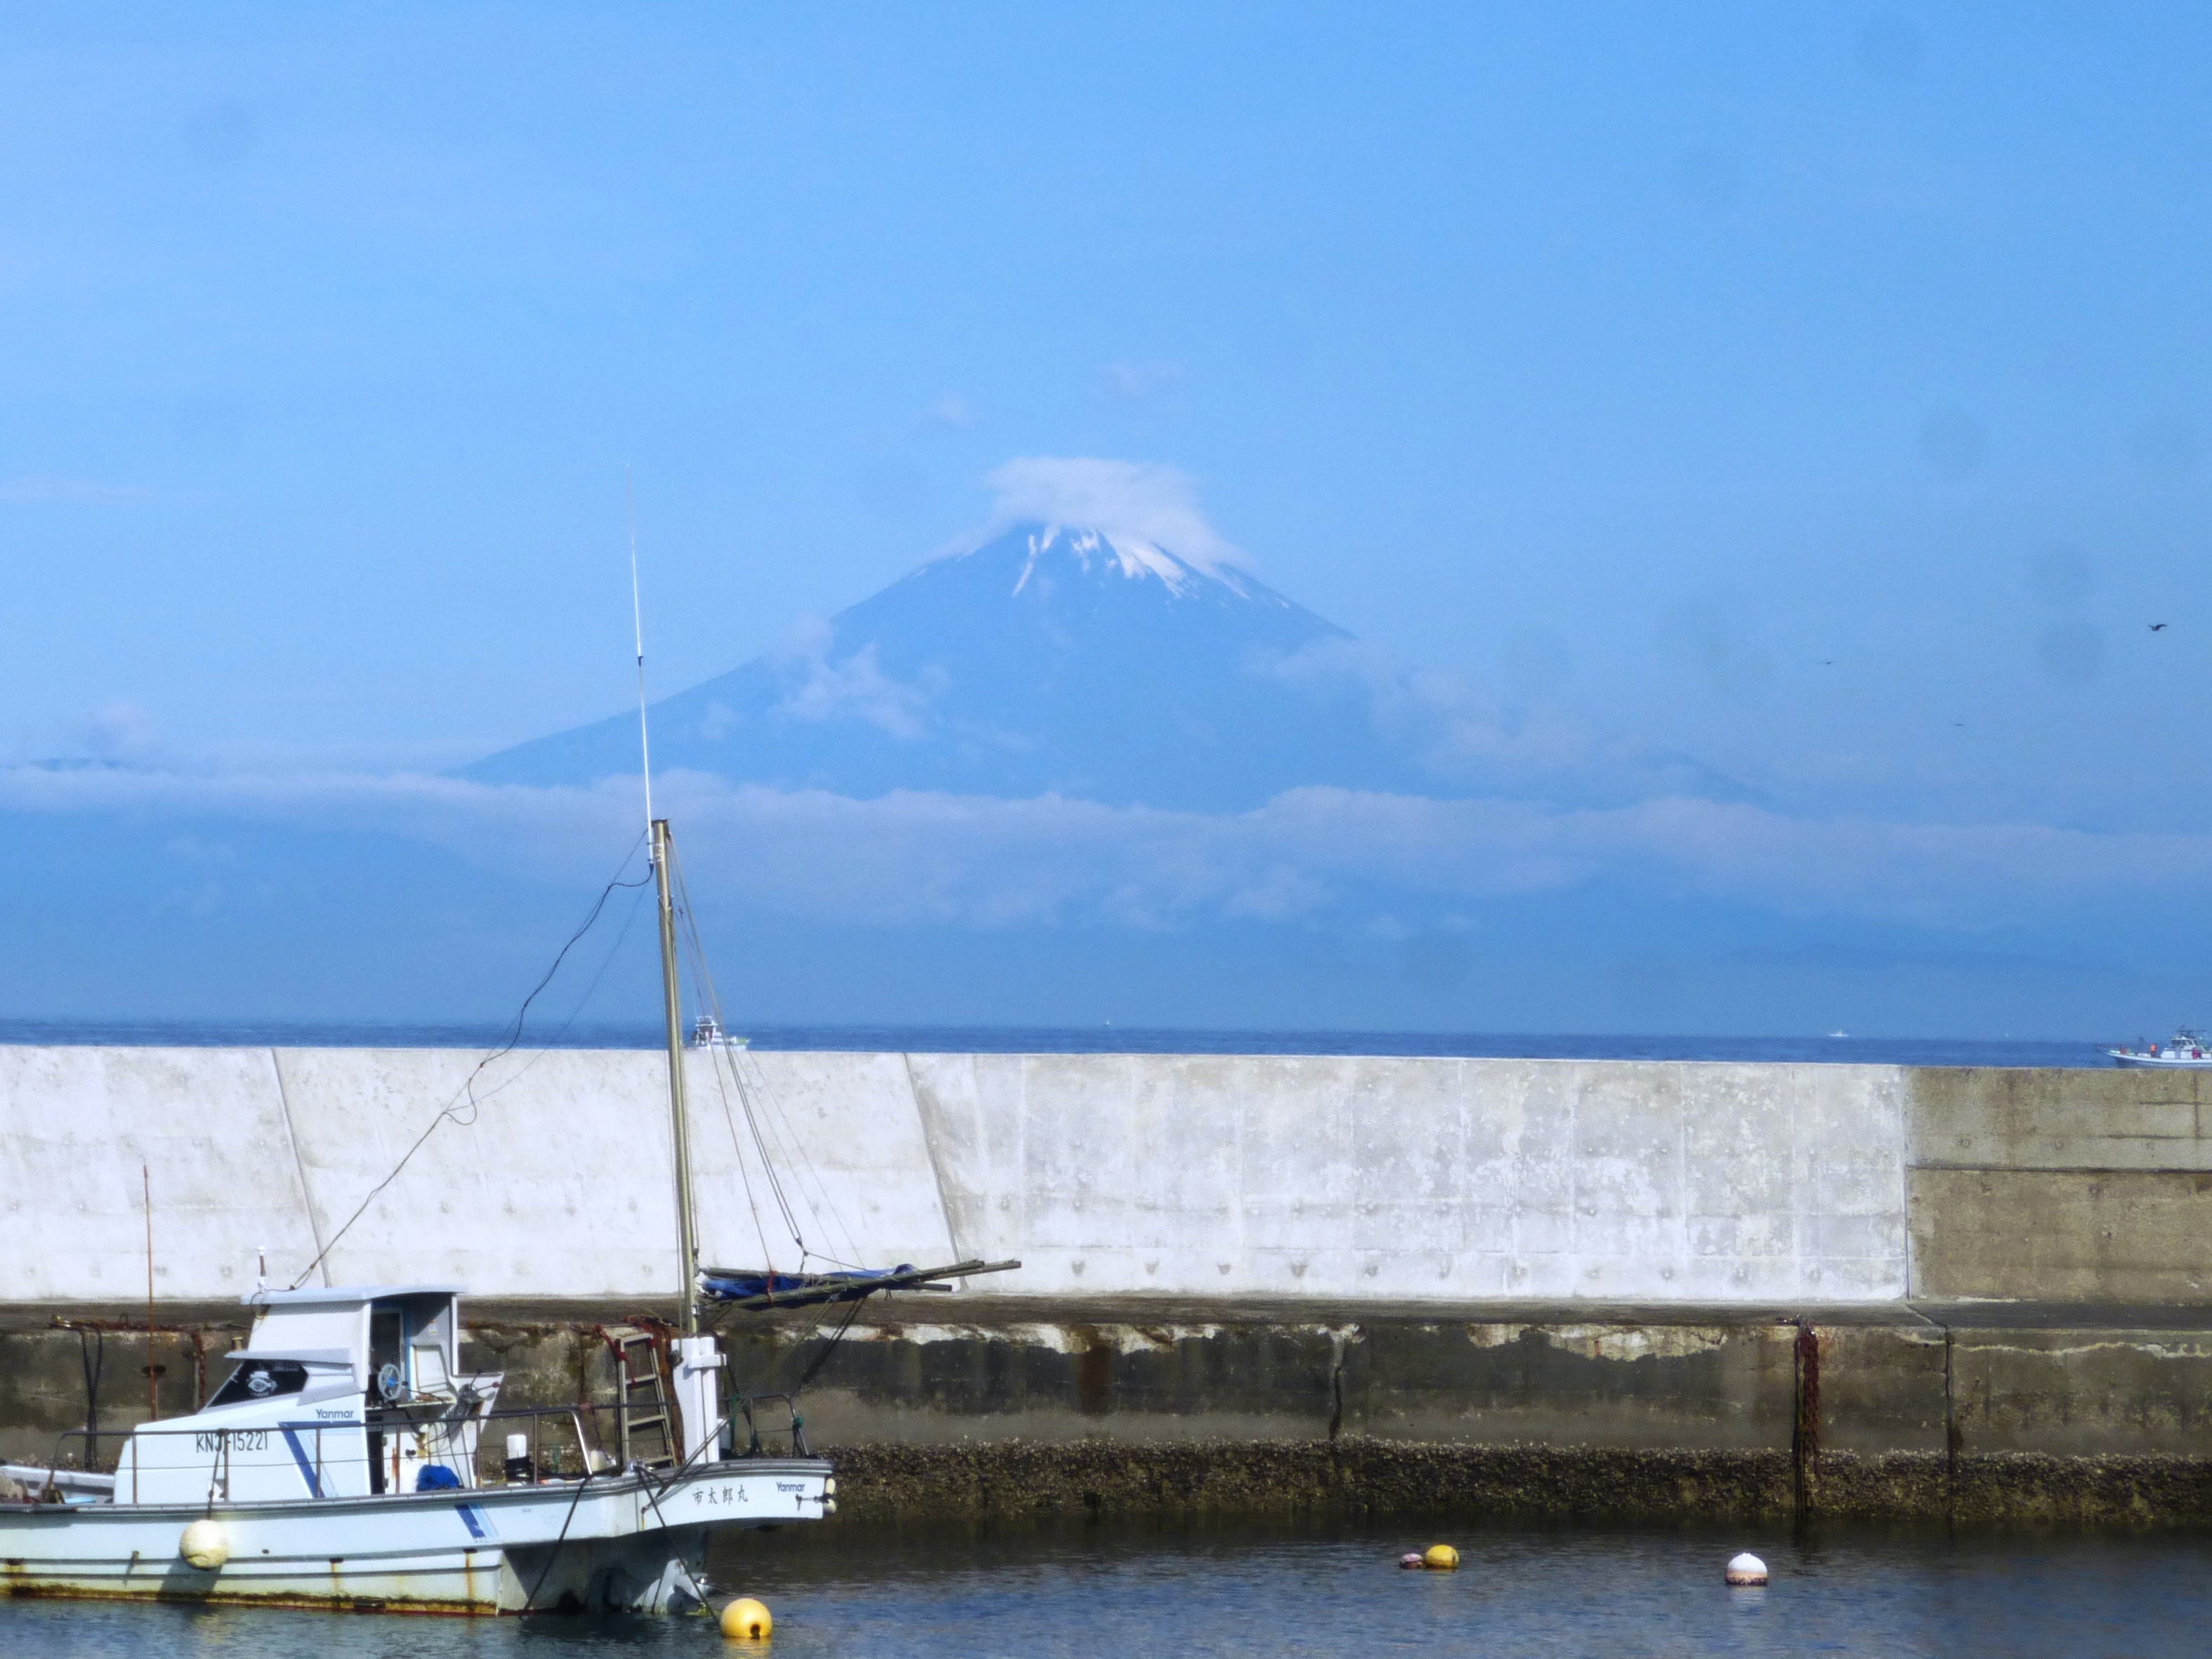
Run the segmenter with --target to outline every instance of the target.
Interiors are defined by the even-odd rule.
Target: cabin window
[[[403,1382],[408,1378],[404,1356],[407,1322],[403,1307],[394,1303],[375,1303],[371,1307],[368,1376],[373,1379],[379,1377],[386,1365],[398,1365]]]
[[[240,1363],[231,1376],[207,1402],[210,1408],[301,1393],[307,1385],[307,1371],[305,1365],[290,1360],[247,1360]]]

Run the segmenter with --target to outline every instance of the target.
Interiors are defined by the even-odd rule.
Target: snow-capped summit
[[[1184,559],[1146,539],[1132,534],[1097,530],[1073,530],[1054,524],[1026,531],[1028,552],[1013,591],[1018,595],[1036,573],[1041,562],[1049,561],[1056,552],[1073,557],[1087,574],[1096,563],[1129,579],[1157,578],[1179,596],[1189,596],[1211,580],[1226,587],[1238,598],[1251,598],[1249,591],[1234,571],[1218,563],[1204,565]],[[1272,596],[1277,603],[1288,605],[1278,596]]]
[[[1377,738],[1370,698],[1351,680],[1297,671],[1349,641],[1347,634],[1218,557],[1191,557],[1129,532],[1035,521],[1012,526],[972,550],[938,558],[781,649],[657,703],[652,712],[655,768],[697,769],[737,780],[868,797],[905,787],[1018,798],[1050,793],[1104,801],[1216,810],[1254,805],[1285,788],[1316,782],[1376,788],[1418,787],[1426,775]],[[617,716],[498,753],[467,770],[483,781],[571,785],[635,770],[635,716]]]

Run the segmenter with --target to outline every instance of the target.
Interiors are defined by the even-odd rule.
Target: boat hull
[[[682,1612],[702,1601],[704,1555],[713,1532],[818,1518],[825,1512],[830,1466],[819,1459],[743,1459],[658,1480],[641,1474],[401,1496],[208,1505],[91,1504],[0,1505],[0,1580],[10,1594],[482,1614],[568,1611]],[[195,1568],[181,1554],[185,1528],[204,1519],[217,1523],[229,1555],[220,1567]]]

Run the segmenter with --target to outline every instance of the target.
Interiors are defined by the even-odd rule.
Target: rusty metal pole
[[[142,1183],[145,1216],[147,1265],[148,1311],[147,1332],[148,1340],[146,1370],[149,1384],[149,1420],[158,1420],[158,1370],[155,1359],[155,1265],[149,1167],[142,1163]]]
[[[1793,1437],[1793,1493],[1796,1519],[1801,1524],[1810,1518],[1817,1508],[1819,1498],[1819,1463],[1821,1430],[1820,1353],[1817,1331],[1808,1318],[1799,1318],[1795,1342],[1796,1389],[1796,1419]]]

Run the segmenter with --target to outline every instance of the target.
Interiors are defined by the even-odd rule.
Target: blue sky
[[[989,473],[1016,456],[1100,456],[1176,468],[1206,519],[1283,592],[1533,727],[1697,759],[1814,848],[1768,887],[1727,895],[1592,852],[1580,902],[1614,882],[1644,929],[1597,966],[1668,960],[1682,902],[1753,905],[1759,950],[1983,962],[1968,991],[1913,999],[1894,1016],[1960,1031],[2002,1025],[2006,978],[2094,959],[2104,992],[2058,978],[2035,1019],[2174,1017],[2208,990],[2179,918],[2201,914],[2202,723],[2212,641],[2201,598],[2212,461],[2201,8],[1633,6],[1250,7],[80,8],[15,17],[0,61],[0,556],[7,568],[0,757],[99,753],[159,774],[356,775],[437,768],[618,709],[629,690],[623,469],[635,466],[656,689],[700,681],[872,592],[990,516]],[[1941,914],[1886,902],[1835,922],[1825,869],[1920,892],[1913,835],[1973,830],[1974,895]],[[1762,1004],[1754,972],[1695,1016],[1747,1029],[1832,1016]],[[1571,1026],[1687,1018],[1560,994],[1513,1017]],[[17,793],[8,821],[34,840],[94,808]],[[166,957],[228,973],[256,949],[251,931]],[[2062,877],[2016,849],[2039,833],[2104,873]],[[820,996],[778,1013],[867,1018],[823,966]],[[1335,1006],[1320,980],[1281,988],[1284,1009]],[[339,980],[328,999],[357,1013],[391,997]],[[2133,960],[2129,914],[2175,934]],[[21,878],[9,914],[54,919]],[[129,807],[155,836],[173,793]],[[1425,1017],[1482,1023],[1479,998]]]

